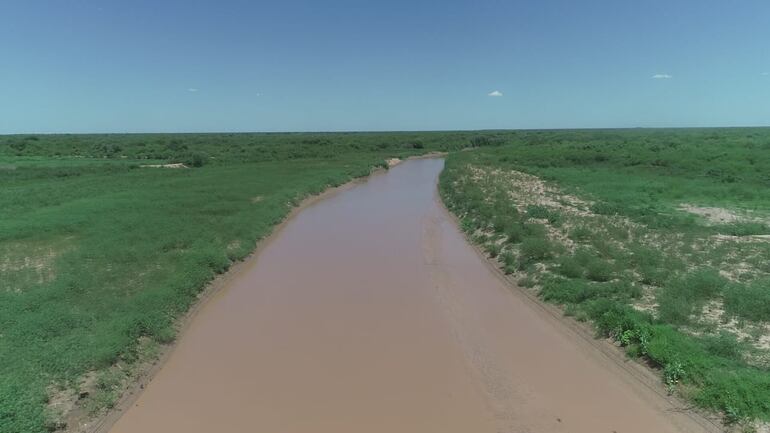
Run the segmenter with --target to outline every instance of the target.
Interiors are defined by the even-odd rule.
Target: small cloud
[[[656,74],[651,77],[653,79],[669,79],[673,78],[673,76],[668,74]]]
[[[765,71],[767,72],[763,72],[759,75],[766,76],[770,76],[770,72]]]
[[[198,92],[199,89],[195,88],[188,88],[187,91],[190,92]]]
[[[487,94],[488,96],[493,97],[499,97],[503,96],[503,93],[497,90],[495,90]]]

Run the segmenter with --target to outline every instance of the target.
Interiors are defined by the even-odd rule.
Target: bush
[[[206,155],[199,153],[192,153],[185,159],[185,164],[189,166],[198,168],[204,166],[207,161]]]
[[[593,281],[601,282],[605,282],[611,280],[613,276],[612,267],[610,263],[606,261],[599,259],[595,259],[590,262],[587,266],[587,270],[586,274],[587,278]]]
[[[527,288],[531,288],[535,286],[536,282],[533,278],[529,276],[525,276],[517,281],[517,284],[522,287]]]
[[[745,222],[746,223],[738,223],[722,226],[718,228],[719,233],[735,236],[741,236],[764,235],[770,233],[770,229],[765,224]]]
[[[471,233],[476,230],[476,221],[471,218],[465,217],[467,218],[462,218],[460,221],[460,226],[461,230],[465,233]]]
[[[557,272],[566,277],[571,278],[581,278],[584,273],[584,269],[574,257],[564,256],[559,259],[558,264]]]
[[[528,217],[538,219],[548,219],[550,212],[548,208],[544,206],[536,205],[528,205],[526,211]]]
[[[470,147],[481,147],[490,145],[491,141],[489,137],[483,136],[477,136],[470,139]]]
[[[490,242],[485,245],[485,248],[490,257],[494,258],[498,256],[501,250],[502,249],[500,245],[495,242]]]
[[[496,214],[492,219],[492,225],[495,232],[501,234],[506,234],[508,230],[509,226],[513,226],[517,225],[516,221],[513,221],[512,218],[507,215],[503,214]]]
[[[722,331],[717,335],[704,337],[703,342],[704,348],[710,353],[725,358],[733,360],[739,360],[742,358],[741,351],[741,346],[736,337],[728,332]]]
[[[516,257],[511,251],[507,251],[500,255],[500,259],[505,267],[505,274],[512,274],[515,269],[516,265]],[[508,271],[511,270],[511,272]]]
[[[585,242],[593,236],[593,232],[588,228],[584,226],[577,226],[569,233],[569,238],[577,242]]]
[[[760,322],[770,322],[770,280],[760,280],[748,285],[744,284],[733,283],[727,286],[724,291],[724,299],[726,311],[735,316],[754,321]]]
[[[526,210],[528,218],[541,219],[545,219],[551,224],[558,227],[561,223],[561,216],[559,213],[544,206],[536,205],[529,205]]]
[[[504,228],[504,233],[507,237],[509,242],[516,244],[520,243],[524,238],[526,234],[524,227],[520,224],[516,222],[508,222]]]
[[[657,298],[659,303],[658,311],[660,319],[666,322],[678,325],[686,324],[696,309],[700,308],[707,299],[716,297],[727,282],[716,270],[705,268],[694,271],[668,284],[659,294]]]
[[[628,330],[634,330],[645,324],[649,324],[649,318],[627,306],[606,298],[599,298],[586,304],[586,311],[591,319],[593,320],[600,335],[619,339],[623,333]]]
[[[547,229],[545,225],[537,223],[523,223],[521,226],[525,237],[536,237],[547,238]]]
[[[551,257],[553,249],[551,242],[548,239],[539,237],[530,237],[523,240],[521,246],[521,254],[523,263],[531,263],[540,262]]]
[[[657,298],[659,304],[657,309],[660,320],[664,322],[676,325],[683,325],[689,323],[694,307],[692,300],[676,292],[676,290],[671,288],[664,288]]]
[[[611,216],[613,215],[617,215],[621,213],[621,207],[616,205],[604,202],[597,202],[590,208],[593,212],[599,215],[607,215]]]
[[[540,295],[544,300],[561,304],[579,304],[588,300],[596,298],[600,296],[601,292],[597,287],[590,284],[583,280],[550,279],[544,282]]]

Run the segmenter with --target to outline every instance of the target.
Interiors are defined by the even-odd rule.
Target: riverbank
[[[755,232],[763,230],[763,196],[754,193],[756,180],[745,174],[745,182],[733,181],[729,187],[719,180],[703,176],[699,163],[686,161],[694,155],[721,152],[720,167],[711,167],[709,172],[736,168],[745,148],[732,148],[729,154],[718,144],[700,149],[673,147],[665,153],[623,143],[614,146],[570,143],[510,146],[453,154],[442,177],[442,196],[471,240],[513,280],[539,299],[556,304],[577,321],[591,323],[600,337],[608,338],[630,357],[656,369],[668,393],[675,393],[704,409],[719,413],[729,430],[761,429],[768,412],[767,315],[761,311],[766,290],[768,243]],[[712,206],[681,206],[680,201],[697,201],[708,197]],[[627,162],[631,154],[638,161],[630,167]],[[743,196],[752,200],[732,204]],[[659,159],[645,163],[647,157]]]
[[[718,433],[726,431],[720,417],[692,406],[677,396],[670,393],[662,383],[656,371],[649,366],[629,360],[625,351],[614,340],[597,337],[595,330],[590,323],[578,321],[568,315],[557,305],[546,303],[531,290],[521,286],[519,282],[521,276],[506,272],[505,263],[490,255],[483,245],[473,242],[472,238],[466,235],[465,238],[481,260],[486,263],[490,271],[509,287],[513,295],[519,298],[534,310],[542,312],[542,317],[562,328],[567,336],[577,339],[586,349],[595,351],[594,356],[598,362],[620,375],[628,375],[627,380],[637,387],[644,388],[648,399],[663,402],[669,409],[687,419],[683,422],[691,432],[700,430],[711,433]],[[457,227],[461,227],[461,220],[442,203],[448,217]]]

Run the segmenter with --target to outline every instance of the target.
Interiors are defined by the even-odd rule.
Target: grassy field
[[[668,388],[704,408],[721,412],[725,421],[752,430],[751,420],[770,421],[770,129],[685,129],[681,130],[535,131],[514,133],[498,145],[450,155],[440,181],[441,195],[451,211],[458,215],[466,233],[522,285],[538,293],[544,300],[562,305],[567,313],[579,320],[592,322],[600,336],[614,339],[630,355],[658,368]]]
[[[474,134],[258,134],[0,136],[0,346],[0,433],[40,432],[60,426],[60,414],[75,397],[78,406],[94,413],[112,405],[139,361],[153,357],[159,345],[173,340],[175,319],[187,310],[206,283],[253,250],[257,241],[267,235],[303,197],[367,174],[387,157],[402,157],[432,150],[452,150],[467,146]],[[141,165],[184,162],[190,169],[145,168]]]
[[[766,238],[770,205],[770,129],[711,129],[703,130],[546,131],[306,134],[0,135],[0,433],[36,433],[60,427],[61,413],[74,398],[79,408],[95,413],[111,406],[141,361],[151,358],[175,336],[175,320],[188,309],[207,282],[246,255],[304,197],[364,175],[390,157],[403,157],[438,150],[451,152],[440,184],[443,198],[471,236],[544,299],[564,305],[568,314],[594,322],[601,334],[617,339],[631,354],[659,366],[669,387],[703,406],[723,411],[729,421],[770,418],[770,378],[768,374],[770,245]],[[190,168],[166,169],[141,166],[180,162]]]

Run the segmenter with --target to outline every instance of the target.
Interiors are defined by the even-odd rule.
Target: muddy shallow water
[[[374,432],[654,432],[699,431],[698,425],[595,349],[562,324],[507,287],[467,243],[437,199],[436,182],[444,163],[439,158],[407,161],[356,186],[341,191],[300,211],[227,285],[202,307],[162,369],[112,428],[114,433],[181,432],[311,432],[315,433]]]

